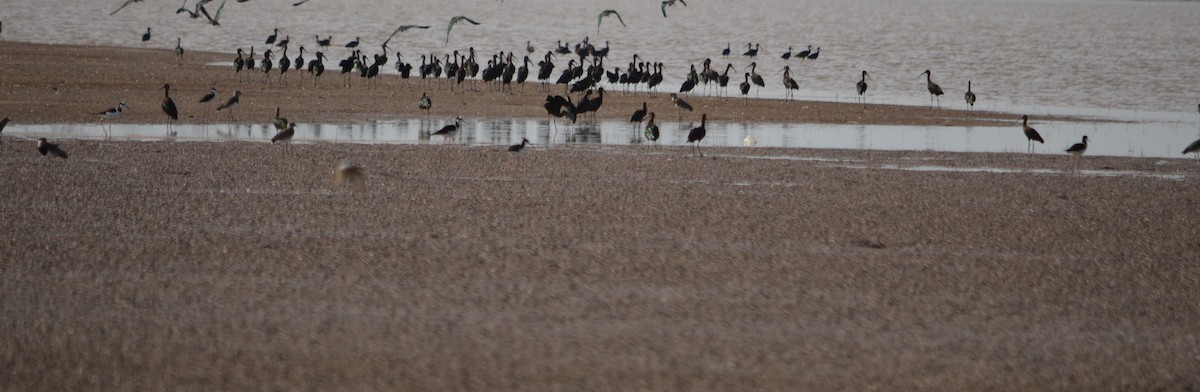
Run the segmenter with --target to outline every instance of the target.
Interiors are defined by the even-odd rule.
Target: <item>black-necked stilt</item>
[[[295,123],[289,123],[286,129],[280,131],[274,135],[271,139],[271,141],[273,144],[277,142],[290,142],[295,134]]]
[[[934,102],[935,98],[939,98],[940,96],[944,94],[940,86],[935,83],[931,81],[931,71],[927,69],[922,73],[918,76],[927,76],[927,88],[931,96],[931,102],[930,106],[932,109]],[[938,106],[940,109],[940,99],[938,99]]]
[[[860,81],[856,83],[856,90],[860,98],[864,103],[865,107],[865,97],[863,97],[868,88],[866,81],[869,77],[869,76],[866,70],[861,71],[861,77]]]
[[[170,85],[169,83],[163,85],[162,90],[164,90],[164,97],[161,103],[161,108],[165,114],[167,114],[169,118],[169,133],[173,125],[173,121],[178,120],[178,111],[176,105],[169,95]]]
[[[126,0],[123,4],[111,13],[110,12],[110,16],[115,15],[115,12],[116,13],[124,8],[129,5],[136,2],[140,2],[143,0]]]
[[[976,100],[976,95],[972,92],[971,87],[971,82],[969,79],[968,84],[968,89],[964,95],[965,100],[968,105],[972,110]]]
[[[597,22],[597,34],[599,34],[599,29],[602,21],[605,16],[613,15],[617,17],[622,26],[627,28],[621,17],[617,11],[610,9],[601,12],[598,17]]]
[[[461,128],[462,118],[457,116],[453,123],[454,124],[447,125],[430,135],[433,136],[442,136],[448,140],[450,134],[457,132]]]
[[[794,55],[793,57],[798,59],[799,60],[805,60],[811,54],[813,49],[812,45],[808,45],[806,50],[801,51]]]
[[[326,47],[330,46],[331,42],[332,36],[328,36],[326,39],[322,39],[318,36],[320,35],[315,35],[316,42],[318,43],[319,47]]]
[[[269,36],[266,38],[265,43],[266,45],[270,45],[275,43],[277,39],[278,29],[279,28],[274,28],[273,33]]]
[[[448,24],[444,46],[448,46],[448,42],[451,30],[452,30],[453,26],[461,21],[465,21],[474,25],[479,25],[480,23],[473,20],[465,16],[456,16],[451,18]]]
[[[37,139],[36,143],[38,152],[44,157],[48,154],[65,159],[69,158],[68,157],[67,153],[58,146],[58,145],[50,143],[45,137]]]
[[[286,48],[290,42],[290,35],[286,35],[285,38],[276,42],[276,46],[278,47],[282,47]]]
[[[521,144],[510,145],[507,150],[508,152],[513,153],[518,153],[522,152],[527,145],[531,146],[532,145],[527,138],[523,138]]]
[[[125,101],[121,101],[117,106],[95,114],[102,116],[101,121],[104,122],[106,120],[118,118],[123,114],[127,107]],[[104,124],[107,125],[107,129],[105,129],[106,136],[108,136],[112,126],[106,123]]]
[[[148,27],[146,32],[142,35],[141,40],[143,42],[149,41],[151,39],[152,33],[152,28]]]
[[[640,124],[646,117],[648,113],[647,107],[647,102],[644,101],[641,109],[635,111],[631,116],[630,122],[634,122]]]
[[[808,54],[807,59],[810,60],[815,60],[819,57],[820,53],[820,47],[817,47],[812,53]]]
[[[651,112],[647,114],[647,123],[646,127],[644,131],[644,135],[648,141],[652,142],[656,142],[661,136],[659,128],[654,121],[655,119],[655,114]]]
[[[355,191],[364,191],[366,186],[365,179],[365,170],[362,166],[349,162],[343,162],[334,170],[333,184],[336,189],[348,185]]]
[[[216,110],[219,111],[226,109],[230,109],[230,118],[231,122],[234,121],[234,113],[233,111],[235,107],[239,102],[241,94],[240,90],[235,91],[234,95],[227,100],[224,104],[220,105]]]
[[[209,102],[215,99],[218,92],[218,90],[214,87],[210,87],[210,91],[207,95],[202,96],[198,102],[201,103]]]
[[[787,60],[791,58],[792,56],[792,49],[794,49],[790,46],[789,45],[787,52],[785,52],[782,56],[781,54],[781,59]]]
[[[1082,137],[1082,142],[1074,144],[1064,151],[1072,154],[1073,168],[1077,171],[1079,166],[1082,156],[1088,147],[1089,139],[1086,135]]]
[[[662,14],[664,18],[667,17],[666,12],[665,13],[666,8],[670,6],[674,6],[676,2],[677,1],[682,4],[686,7],[687,5],[685,1],[681,0],[664,0],[661,4],[661,8]]]
[[[701,125],[697,127],[692,129],[689,133],[687,138],[687,142],[690,143],[695,142],[695,151],[702,157],[703,155],[698,148],[701,141],[706,135],[706,114],[702,114],[702,120]]]
[[[750,42],[746,45],[748,46],[748,50],[744,53],[743,52],[743,56],[747,56],[751,58],[752,59],[757,56],[759,49],[759,44],[754,44],[753,48],[751,48]]]
[[[1032,153],[1034,145],[1032,143],[1036,141],[1044,144],[1044,140],[1036,130],[1028,125],[1028,116],[1023,114],[1022,118],[1023,124],[1023,130],[1024,134],[1027,138],[1027,152]]]

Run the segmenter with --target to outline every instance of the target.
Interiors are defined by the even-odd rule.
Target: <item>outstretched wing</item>
[[[668,16],[666,14],[665,11],[666,7],[670,4],[670,0],[668,0],[662,2],[661,7],[662,14],[664,18]]]
[[[686,7],[687,5],[685,1],[683,0],[677,0]]]
[[[458,22],[464,20],[470,23],[476,25],[481,24],[471,19],[464,16],[456,16],[451,19],[448,25],[447,30],[445,44],[443,45],[448,45],[449,36],[453,26]]]
[[[119,8],[113,11],[110,15],[111,16],[118,12],[127,6],[134,2],[142,1],[140,0],[126,0]]]
[[[624,23],[622,18],[617,11],[613,10],[610,10],[612,14],[616,16],[621,24],[622,24],[622,26],[627,28],[627,25]]]
[[[305,3],[310,0],[302,0],[292,4],[293,6],[297,6],[301,5]]]
[[[395,35],[413,28],[426,29],[430,28],[430,26],[412,25],[402,25],[393,31],[393,33],[384,41],[383,46],[386,46]]]
[[[219,26],[219,20],[223,11],[224,5],[225,7],[226,1],[224,0],[223,1],[220,6],[219,6],[215,17],[211,18],[211,23],[215,26]]]

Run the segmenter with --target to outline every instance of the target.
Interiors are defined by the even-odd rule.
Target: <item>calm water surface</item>
[[[428,24],[433,28],[402,33],[390,46],[403,52],[409,62],[419,62],[419,54],[441,54],[473,46],[481,55],[503,50],[523,52],[528,40],[543,54],[559,39],[573,44],[588,36],[596,46],[612,45],[608,68],[626,65],[634,53],[666,64],[664,88],[677,89],[690,65],[710,57],[721,70],[731,62],[736,81],[751,60],[740,55],[748,42],[761,43],[758,72],[769,82],[762,97],[782,97],[778,72],[788,64],[801,87],[800,98],[850,101],[861,69],[871,72],[870,102],[926,105],[929,97],[919,73],[928,68],[946,92],[941,105],[962,108],[967,81],[971,79],[981,108],[1037,114],[1084,110],[1105,115],[1138,115],[1156,119],[1183,118],[1178,113],[1195,113],[1200,83],[1200,2],[1180,2],[1051,0],[808,0],[695,0],[669,9],[663,19],[657,1],[635,0],[313,0],[297,8],[282,0],[228,1],[219,28],[174,12],[182,1],[150,1],[133,4],[114,16],[107,15],[124,1],[41,0],[7,1],[0,5],[3,39],[36,42],[174,48],[176,37],[182,37],[185,49],[227,52],[256,45],[261,54],[265,37],[277,26],[296,43],[314,48],[314,35],[332,36],[336,47],[325,50],[333,60],[347,55],[341,45],[359,35],[368,53],[373,53],[397,25]],[[810,62],[779,59],[790,45],[797,51],[810,45],[821,47],[820,59]],[[446,22],[454,15],[467,15],[483,25],[456,25],[448,46],[444,46]],[[619,10],[629,28],[607,19],[597,34],[596,15],[608,8]],[[139,41],[146,27],[154,27],[154,39],[147,45]],[[729,43],[735,55],[722,59],[719,52]],[[559,70],[568,59],[561,56]],[[220,0],[208,5],[214,11]]]

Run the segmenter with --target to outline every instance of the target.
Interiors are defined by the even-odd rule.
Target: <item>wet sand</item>
[[[1067,156],[776,149],[706,148],[702,159],[683,147],[579,146],[510,154],[497,147],[211,142],[130,142],[62,140],[69,160],[39,157],[30,141],[6,138],[0,148],[0,329],[0,381],[12,390],[314,389],[493,390],[912,390],[1194,390],[1200,384],[1200,199],[1200,164],[1189,160],[1086,157],[1079,174],[1069,174]],[[123,98],[138,105],[125,121],[159,121],[154,89],[161,79],[42,85],[6,74],[3,108],[42,121],[93,121],[76,108]],[[360,163],[368,170],[366,192],[331,189],[332,170],[344,159]],[[340,109],[300,112],[307,100],[295,98],[299,121],[372,119],[377,101],[336,116]],[[380,88],[373,96],[397,96],[396,116],[407,114],[412,91]],[[65,91],[75,104],[45,102],[53,86]],[[238,112],[270,118],[275,102]],[[192,94],[208,88],[203,76],[191,76]],[[44,99],[17,100],[16,84]],[[101,99],[106,85],[130,97]],[[129,56],[161,56],[159,52],[131,50]],[[902,170],[944,166],[942,171]]]

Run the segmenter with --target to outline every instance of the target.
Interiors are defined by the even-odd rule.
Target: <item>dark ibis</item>
[[[700,126],[692,129],[689,133],[687,138],[687,142],[691,143],[695,142],[695,150],[702,158],[703,154],[699,149],[699,145],[702,140],[706,135],[706,114],[702,114],[702,120]]]
[[[941,87],[932,81],[931,76],[931,71],[927,69],[922,73],[918,76],[927,76],[927,88],[931,96],[931,102],[930,106],[932,109],[934,102],[935,98],[939,98],[944,93]],[[938,99],[938,106],[940,109],[940,99]]]
[[[1022,116],[1023,126],[1023,131],[1028,140],[1027,152],[1032,153],[1034,145],[1032,143],[1036,141],[1044,144],[1044,140],[1036,130],[1028,125],[1028,118],[1027,114]]]

